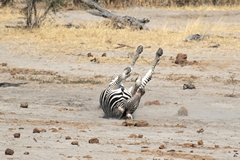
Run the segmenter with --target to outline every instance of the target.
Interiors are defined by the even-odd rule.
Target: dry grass
[[[17,50],[19,54],[29,52],[29,49],[40,54],[54,54],[59,55],[74,54],[77,52],[92,51],[96,50],[101,51],[116,51],[116,50],[129,52],[134,50],[140,44],[144,46],[150,46],[152,47],[145,50],[155,52],[157,48],[162,47],[166,49],[177,48],[184,48],[188,49],[194,47],[194,49],[198,49],[198,47],[208,47],[212,42],[221,44],[225,49],[236,50],[237,46],[240,46],[240,42],[238,38],[227,36],[222,36],[222,33],[230,35],[239,32],[239,25],[225,25],[219,18],[219,22],[212,24],[202,20],[202,16],[194,20],[189,20],[186,26],[178,30],[171,30],[167,28],[168,23],[173,23],[166,21],[162,28],[153,29],[149,31],[144,30],[138,31],[140,30],[135,31],[128,28],[121,30],[117,30],[115,29],[105,21],[97,23],[98,22],[85,23],[80,26],[85,26],[79,29],[73,28],[68,28],[61,26],[56,27],[56,24],[46,24],[39,28],[30,30],[22,29],[10,29],[4,28],[0,29],[0,43],[9,43],[13,50]],[[11,19],[17,22],[19,17],[23,17],[17,11],[7,8],[3,9],[0,9],[0,25],[3,26],[7,20]],[[203,41],[184,42],[185,37],[195,33],[212,35],[210,38]],[[115,49],[119,44],[124,44],[134,47],[132,48],[125,48]],[[20,43],[21,48],[18,47]],[[86,61],[90,61],[87,58]],[[121,60],[125,62],[125,59]],[[201,43],[201,45],[197,44]]]

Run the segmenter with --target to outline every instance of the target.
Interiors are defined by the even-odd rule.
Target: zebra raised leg
[[[141,81],[141,83],[135,94],[129,99],[127,101],[122,107],[120,111],[122,112],[121,117],[119,118],[124,118],[122,117],[126,116],[126,118],[133,119],[132,113],[133,114],[135,112],[139,105],[141,98],[145,93],[145,87],[147,83],[151,80],[152,76],[153,73],[156,66],[160,59],[160,55],[161,57],[163,53],[163,51],[160,47],[157,52],[153,63],[151,68],[150,69],[146,74]]]
[[[131,98],[132,96],[128,89],[125,89],[123,85],[124,82],[131,74],[136,62],[143,50],[143,46],[139,45],[134,56],[131,64],[130,67],[125,68],[123,72],[113,80],[105,90],[103,90],[99,98],[100,106],[105,114],[106,117],[117,117],[117,118],[122,115],[121,107],[125,104],[127,99]]]

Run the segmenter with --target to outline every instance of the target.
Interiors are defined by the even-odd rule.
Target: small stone
[[[103,52],[102,57],[106,57],[106,53],[104,53]]]
[[[126,120],[121,124],[124,126],[134,126],[135,124],[136,123],[132,120]]]
[[[72,138],[70,136],[66,136],[65,139],[66,140],[70,140]]]
[[[15,133],[14,136],[14,138],[20,138],[20,133]]]
[[[201,140],[199,140],[198,143],[198,145],[203,145],[203,141]]]
[[[33,131],[33,133],[40,133],[41,132],[38,128],[34,128]]]
[[[178,64],[182,65],[187,64],[187,54],[178,53],[176,57],[175,64]]]
[[[15,152],[11,149],[7,148],[5,151],[5,155],[13,155],[14,153]]]
[[[87,52],[87,57],[93,57],[93,55],[89,52],[88,54]]]
[[[143,138],[143,136],[144,135],[140,134],[139,133],[138,138]]]
[[[137,121],[135,125],[135,126],[140,127],[144,127],[149,126],[149,123],[148,122],[144,120],[139,120],[141,121]]]
[[[28,103],[26,102],[22,103],[20,105],[21,108],[28,108]]]
[[[99,140],[97,138],[93,138],[89,140],[89,143],[93,144],[94,143],[99,143]]]
[[[191,150],[190,153],[193,153],[195,151]]]
[[[160,105],[160,102],[157,100],[153,101],[152,100],[152,105]]]
[[[178,115],[181,116],[188,116],[188,111],[186,107],[181,107],[178,111]]]
[[[55,128],[50,129],[53,131],[51,132],[57,132],[59,131]]]
[[[152,105],[152,102],[150,101],[146,101],[148,102],[144,102],[146,103],[143,105],[148,106]]]
[[[128,137],[131,138],[137,138],[137,135],[136,134],[132,134]]]
[[[215,148],[220,148],[220,146],[218,145],[214,145]]]
[[[202,128],[198,130],[197,133],[203,133],[204,132],[204,128],[203,130]]]
[[[90,158],[88,159],[93,158],[89,155],[85,155],[87,156],[83,156],[83,158]]]
[[[161,145],[160,144],[159,149],[166,149],[166,146],[165,145]]]
[[[24,155],[29,155],[29,152],[24,152]]]
[[[73,145],[78,145],[78,141],[74,141],[70,143]]]
[[[7,63],[2,63],[2,66],[7,66]]]

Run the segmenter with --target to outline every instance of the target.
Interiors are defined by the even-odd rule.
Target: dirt
[[[31,49],[27,47],[23,50],[30,51],[25,54],[19,54],[5,43],[0,46],[0,65],[0,83],[0,151],[0,159],[100,159],[104,160],[109,159],[201,159],[209,160],[214,159],[239,159],[240,145],[240,110],[239,106],[240,56],[239,50],[227,50],[223,48],[203,48],[197,51],[192,48],[176,48],[164,50],[164,55],[160,61],[150,82],[146,88],[146,92],[140,103],[139,107],[134,114],[134,121],[129,125],[123,120],[102,118],[104,113],[98,108],[98,101],[100,93],[114,77],[121,73],[124,68],[128,66],[126,52],[126,63],[119,64],[103,63],[106,57],[113,59],[120,54],[119,50],[110,53],[106,50],[104,56],[99,58],[99,64],[90,61],[94,57],[90,57],[88,62],[79,62],[75,55],[60,56],[54,59],[49,55],[30,53]],[[141,18],[147,17],[151,20],[150,29],[162,24],[161,20],[168,18],[172,20],[169,28],[178,29],[173,25],[175,21],[186,26],[186,19],[193,19],[202,15],[206,21],[217,22],[218,18],[222,16],[222,22],[228,24],[240,24],[236,19],[240,19],[239,11],[165,11],[154,9],[135,9],[118,12],[121,14],[126,13]],[[93,16],[83,11],[68,11],[63,21],[70,22],[74,19],[99,21],[103,18]],[[150,68],[152,64],[142,63],[137,63],[133,73],[125,85],[130,87],[138,74],[143,76]],[[197,60],[199,64],[182,66],[171,63],[170,57],[176,57],[177,53],[188,54],[188,59]],[[183,90],[183,84],[190,82],[195,85],[196,89]],[[185,107],[188,112],[188,116],[177,116],[180,107]],[[147,53],[143,51],[142,55],[153,57],[155,53]],[[13,138],[15,133],[21,134],[20,138]],[[20,107],[24,102],[28,107]],[[94,51],[94,53],[103,54],[103,52]],[[88,143],[92,138],[95,143]],[[12,155],[4,155],[7,148],[7,153]],[[89,52],[85,52],[86,59]],[[140,62],[145,59],[139,58]],[[235,96],[227,96],[231,94]],[[230,53],[230,56],[225,53]]]

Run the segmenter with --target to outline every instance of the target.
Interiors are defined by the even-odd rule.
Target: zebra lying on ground
[[[128,89],[123,86],[124,81],[130,76],[133,70],[134,66],[136,62],[143,50],[143,46],[139,45],[134,56],[130,67],[126,67],[123,72],[114,79],[109,85],[106,89],[101,92],[99,101],[100,103],[100,107],[103,111],[105,115],[105,117],[110,118],[117,118],[121,119],[122,118],[133,119],[132,115],[136,110],[138,108],[141,97],[145,94],[145,87],[147,83],[151,80],[153,72],[159,60],[163,53],[163,51],[160,47],[157,52],[153,63],[151,68],[150,69],[143,78],[139,76],[136,80],[135,84],[130,88]]]

